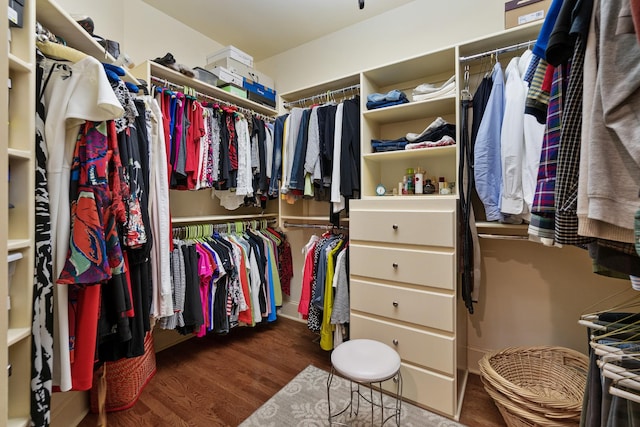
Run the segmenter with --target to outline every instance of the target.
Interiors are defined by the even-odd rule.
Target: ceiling
[[[223,45],[233,45],[253,56],[256,62],[354,24],[408,3],[415,0],[364,0],[365,4],[363,9],[359,9],[359,0],[181,0],[142,0],[146,3],[171,16]]]

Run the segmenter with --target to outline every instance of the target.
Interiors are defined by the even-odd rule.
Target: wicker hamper
[[[579,425],[580,416],[588,368],[588,358],[580,353],[567,348],[546,346],[536,347],[510,347],[484,356],[479,363],[480,372],[485,389],[495,403],[509,427],[570,427]]]
[[[145,337],[144,346],[144,354],[138,357],[121,359],[113,362],[105,362],[99,372],[94,375],[94,380],[90,395],[90,408],[93,413],[101,413],[101,406],[103,411],[110,412],[127,409],[135,404],[144,388],[156,373],[156,361],[152,333],[148,332]]]

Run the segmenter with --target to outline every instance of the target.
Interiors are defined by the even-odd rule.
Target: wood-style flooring
[[[330,353],[322,350],[314,340],[316,335],[309,331],[304,323],[280,317],[275,323],[254,328],[236,328],[227,336],[209,336],[202,338],[194,338],[157,353],[157,373],[144,390],[138,402],[129,410],[109,413],[107,420],[109,427],[178,426],[236,426],[250,415],[308,365],[313,365],[326,370],[330,370]],[[460,422],[470,427],[500,427],[506,425],[491,399],[484,390],[478,375],[469,374]],[[89,413],[80,424],[81,427],[97,426],[97,415]]]

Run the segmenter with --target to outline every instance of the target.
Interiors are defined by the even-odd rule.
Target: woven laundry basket
[[[547,346],[535,347],[510,347],[484,356],[479,363],[483,383],[486,391],[493,399],[509,427],[564,427],[577,426],[579,423],[588,368],[588,358],[580,353],[567,348]]]
[[[126,358],[111,362],[105,362],[99,372],[94,375],[93,386],[90,393],[90,408],[93,413],[101,413],[101,406],[103,411],[109,412],[125,410],[133,406],[137,401],[144,388],[156,373],[156,361],[152,333],[147,332],[144,342],[144,354],[138,357]]]

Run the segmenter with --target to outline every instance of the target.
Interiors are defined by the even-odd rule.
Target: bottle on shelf
[[[427,179],[425,183],[424,184],[424,194],[434,194],[436,191],[435,185],[433,184],[431,179]]]
[[[407,168],[406,171],[406,194],[415,194],[414,169],[412,168]]]

